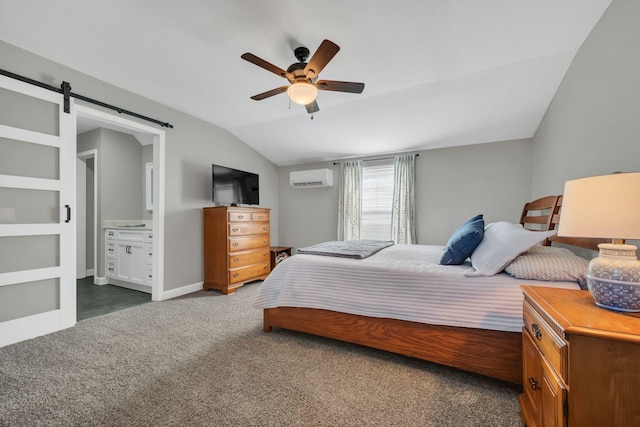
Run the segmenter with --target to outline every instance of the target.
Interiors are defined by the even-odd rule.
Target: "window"
[[[387,160],[385,161],[372,161],[364,163],[362,171],[362,217],[360,231],[360,239],[391,240],[392,209],[394,185],[394,165],[393,160]]]

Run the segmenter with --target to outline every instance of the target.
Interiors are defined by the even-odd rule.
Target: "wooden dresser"
[[[523,286],[524,296],[523,367],[523,383],[524,393],[518,397],[523,423],[529,427],[574,426],[640,426],[640,315],[636,313],[619,313],[596,307],[589,291],[582,291],[533,286]]]
[[[266,278],[270,271],[270,210],[262,208],[234,207],[204,207],[203,212],[204,236],[204,290],[218,289],[224,294],[230,294],[247,282]]]

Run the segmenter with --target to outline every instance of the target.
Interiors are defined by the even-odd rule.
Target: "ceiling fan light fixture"
[[[297,104],[302,105],[306,105],[310,104],[315,100],[317,96],[318,90],[315,85],[307,82],[295,82],[288,87],[287,93],[291,101]]]

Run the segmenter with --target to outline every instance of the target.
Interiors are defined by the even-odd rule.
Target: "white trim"
[[[87,168],[86,161],[76,156],[76,246],[76,279],[81,279],[86,277],[86,272],[87,268],[86,261],[87,240],[86,231],[87,226],[86,211],[86,206]]]
[[[153,192],[154,207],[153,214],[153,227],[154,231],[153,238],[153,255],[152,274],[153,278],[152,295],[152,301],[163,301],[164,285],[164,235],[165,231],[164,226],[165,193],[165,132],[163,131],[153,137],[153,159],[154,157]]]
[[[77,137],[76,130],[77,126],[75,104],[74,99],[69,99],[69,113],[64,112],[64,102],[60,102],[58,111],[60,127],[59,131],[61,142],[59,149],[60,162],[59,167],[60,190],[61,226],[63,231],[60,235],[60,247],[59,262],[62,270],[61,275],[59,291],[60,323],[61,328],[73,327],[77,321],[76,266],[77,255],[76,240],[77,231],[76,218],[77,203],[76,198],[76,187]],[[71,217],[68,222],[63,220],[64,205],[70,205]]]
[[[97,285],[101,285],[99,286],[110,284],[110,279],[109,279],[105,277],[94,276],[94,284]]]
[[[0,187],[26,189],[52,191],[60,191],[60,181],[58,180],[39,178],[27,177],[8,175],[0,175]]]
[[[94,284],[99,284],[95,282],[95,274],[98,268],[98,225],[98,180],[99,169],[98,158],[98,149],[92,149],[83,152],[77,153],[77,157],[86,161],[88,159],[93,158],[94,164],[94,169],[93,192],[94,196],[93,201],[93,251],[94,255],[93,264],[93,269],[87,270],[87,276],[94,276]]]
[[[61,318],[61,311],[58,309],[52,311],[41,313],[12,320],[0,322],[0,347],[12,344],[44,335],[63,329]]]
[[[100,121],[125,129],[133,134],[147,133],[153,136],[154,179],[153,186],[154,197],[153,224],[153,258],[152,301],[160,301],[162,297],[162,290],[164,286],[164,245],[165,175],[165,131],[85,106],[81,105],[75,105],[76,116],[88,117]],[[100,178],[97,170],[96,171],[96,180]],[[98,285],[99,278],[95,278],[94,282]]]
[[[55,147],[60,147],[60,137],[58,136],[17,128],[5,125],[0,125],[0,135],[5,138],[30,143]]]
[[[161,301],[185,295],[203,290],[203,282],[198,282],[193,284],[187,285],[177,288],[162,292]]]
[[[0,237],[32,236],[49,235],[59,235],[61,232],[61,224],[57,223],[53,223],[51,224],[0,224]]]
[[[44,268],[27,270],[4,273],[0,273],[0,286],[4,286],[35,281],[61,277],[62,267],[50,267],[48,268]]]

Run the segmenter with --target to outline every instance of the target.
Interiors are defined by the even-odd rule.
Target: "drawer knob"
[[[237,232],[239,229],[236,227],[232,229],[232,231]]]
[[[528,380],[529,383],[532,389],[532,390],[536,391],[540,389],[537,382],[533,377],[530,377]]]
[[[242,215],[238,215],[239,220],[240,219],[243,219],[245,217]]]
[[[535,324],[532,324],[532,330],[536,339],[541,340],[542,334],[539,326],[537,323],[533,323]]]
[[[239,246],[238,245],[238,242],[234,242],[232,245],[235,247]]]
[[[236,278],[240,275],[238,273],[234,273],[232,277],[235,278]]]
[[[235,257],[234,259],[233,257],[233,262],[237,263],[239,260],[239,258]]]

